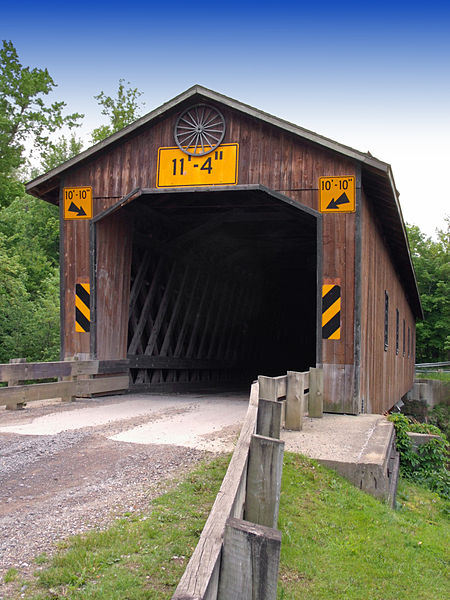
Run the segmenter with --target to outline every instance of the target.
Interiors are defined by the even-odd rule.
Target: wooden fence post
[[[323,418],[323,368],[311,368],[310,373],[309,405],[308,415],[312,418]]]
[[[305,381],[306,373],[302,373],[291,371],[287,371],[287,385],[286,408],[286,418],[285,425],[286,429],[297,431],[302,430],[303,424],[304,399]]]
[[[223,548],[217,600],[276,600],[278,575],[281,546],[281,533],[277,530],[234,518],[229,518],[226,525]]]
[[[282,402],[260,399],[259,401],[257,418],[256,433],[262,436],[279,439],[281,431]]]
[[[259,407],[256,434],[268,437],[280,438],[281,425],[283,421],[283,410],[286,402],[277,400],[286,396],[286,376],[276,377],[258,376],[259,402]]]
[[[248,463],[246,497],[246,501],[244,509],[244,516],[245,520],[268,527],[276,528],[278,519],[284,448],[284,442],[274,439],[254,434],[251,439]]]
[[[72,366],[71,375],[61,379],[64,381],[68,381],[72,382],[69,393],[64,393],[61,398],[62,402],[70,402],[74,399],[76,392],[77,379],[77,375],[72,374],[76,372],[74,368],[73,361],[79,360],[76,355],[72,357],[72,356],[65,357],[64,362],[72,362],[71,368]]]
[[[23,410],[27,403],[23,402],[11,401],[6,404],[6,410]],[[9,360],[9,364],[21,364],[26,363],[26,358],[13,358]],[[9,377],[7,381],[8,387],[12,386],[16,386],[21,382],[13,377]]]

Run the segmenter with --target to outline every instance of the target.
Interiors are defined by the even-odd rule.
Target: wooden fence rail
[[[284,444],[280,439],[280,431],[283,421],[291,429],[301,429],[304,412],[312,407],[318,414],[321,403],[321,369],[313,369],[308,373],[290,372],[285,376],[271,378],[262,376],[251,387],[248,409],[235,450],[222,484],[193,554],[171,600],[275,600],[281,544],[281,534],[277,529]]]
[[[0,388],[0,405],[13,410],[23,408],[26,403],[45,399],[60,398],[64,401],[69,401],[78,396],[85,396],[127,390],[129,386],[128,367],[128,360],[118,361],[77,360],[40,363],[27,363],[22,359],[13,359],[9,364],[0,364],[0,382],[7,382],[7,387]],[[23,382],[58,378],[60,380],[55,382],[35,383],[24,385],[19,384]],[[107,375],[107,377],[97,377],[100,375]]]

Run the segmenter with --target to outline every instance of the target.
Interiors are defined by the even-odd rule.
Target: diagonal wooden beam
[[[151,355],[156,346],[157,340],[159,334],[167,311],[172,289],[175,279],[177,268],[175,264],[171,268],[169,277],[167,281],[163,295],[159,304],[157,315],[154,321],[150,337],[144,352],[147,355]]]
[[[143,285],[145,282],[145,277],[147,273],[148,268],[150,264],[151,256],[150,252],[146,249],[143,256],[139,260],[139,266],[134,279],[130,293],[130,301],[129,306],[130,314],[133,314],[135,304],[140,293]]]
[[[189,267],[184,270],[182,279],[175,303],[171,314],[170,319],[160,351],[159,356],[166,356],[171,345],[173,329],[179,314],[180,309],[184,295],[185,289],[190,276],[190,269]]]
[[[128,348],[128,354],[136,354],[141,336],[147,323],[153,300],[159,284],[159,278],[165,258],[164,257],[160,257],[155,271],[153,275],[152,282],[149,289],[135,330],[131,341]]]
[[[191,358],[194,353],[194,347],[198,332],[204,316],[204,308],[209,289],[211,277],[207,276],[204,286],[202,294],[199,305],[198,305],[192,329],[188,347],[186,353],[186,357]]]

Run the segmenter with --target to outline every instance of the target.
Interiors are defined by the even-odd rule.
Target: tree
[[[44,98],[56,85],[46,69],[23,67],[12,43],[4,41],[0,51],[0,362],[4,362],[13,357],[25,357],[29,360],[47,360],[57,358],[59,353],[59,267],[58,262],[59,240],[59,217],[57,208],[26,195],[21,179],[26,162],[25,143],[31,144],[41,157],[43,168],[51,168],[75,151],[78,141],[72,136],[68,141],[63,137],[53,143],[52,138],[64,127],[72,128],[77,125],[81,115],[75,114],[64,116],[65,102],[44,103]]]
[[[116,99],[106,95],[102,90],[98,96],[93,96],[103,108],[101,113],[109,118],[109,124],[101,126],[93,130],[91,137],[92,143],[96,143],[102,140],[123,128],[137,119],[140,115],[140,105],[138,98],[143,94],[136,88],[125,88],[125,80],[120,78]],[[127,82],[128,87],[131,82]]]
[[[0,207],[8,205],[12,200],[23,193],[23,187],[19,181],[18,170],[25,162],[24,141],[31,142],[37,153],[52,147],[51,135],[65,126],[71,128],[76,127],[83,116],[77,113],[63,116],[63,111],[66,105],[64,102],[45,103],[43,97],[48,95],[56,85],[47,69],[23,67],[13,43],[4,40],[0,52]]]
[[[446,228],[437,232],[437,241],[425,236],[416,225],[407,227],[411,253],[416,273],[421,300],[424,313],[424,321],[417,323],[417,338],[416,342],[418,362],[427,362],[448,360],[450,349],[450,218],[446,218]]]
[[[59,276],[57,268],[52,268],[40,283],[39,287],[30,293],[27,288],[28,273],[26,267],[22,263],[22,257],[15,252],[13,248],[8,248],[4,235],[0,233],[0,363],[7,362],[10,358],[23,357],[30,361],[57,360],[59,355]]]
[[[74,135],[73,133],[68,139],[63,134],[58,141],[41,151],[41,171],[46,172],[60,165],[81,152],[83,147],[83,142]]]

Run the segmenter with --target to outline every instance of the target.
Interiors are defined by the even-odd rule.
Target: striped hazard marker
[[[76,283],[75,305],[76,309],[75,324],[75,332],[90,332],[90,283]]]
[[[324,284],[322,287],[322,339],[340,340],[341,299],[341,286],[334,283],[332,284]]]

